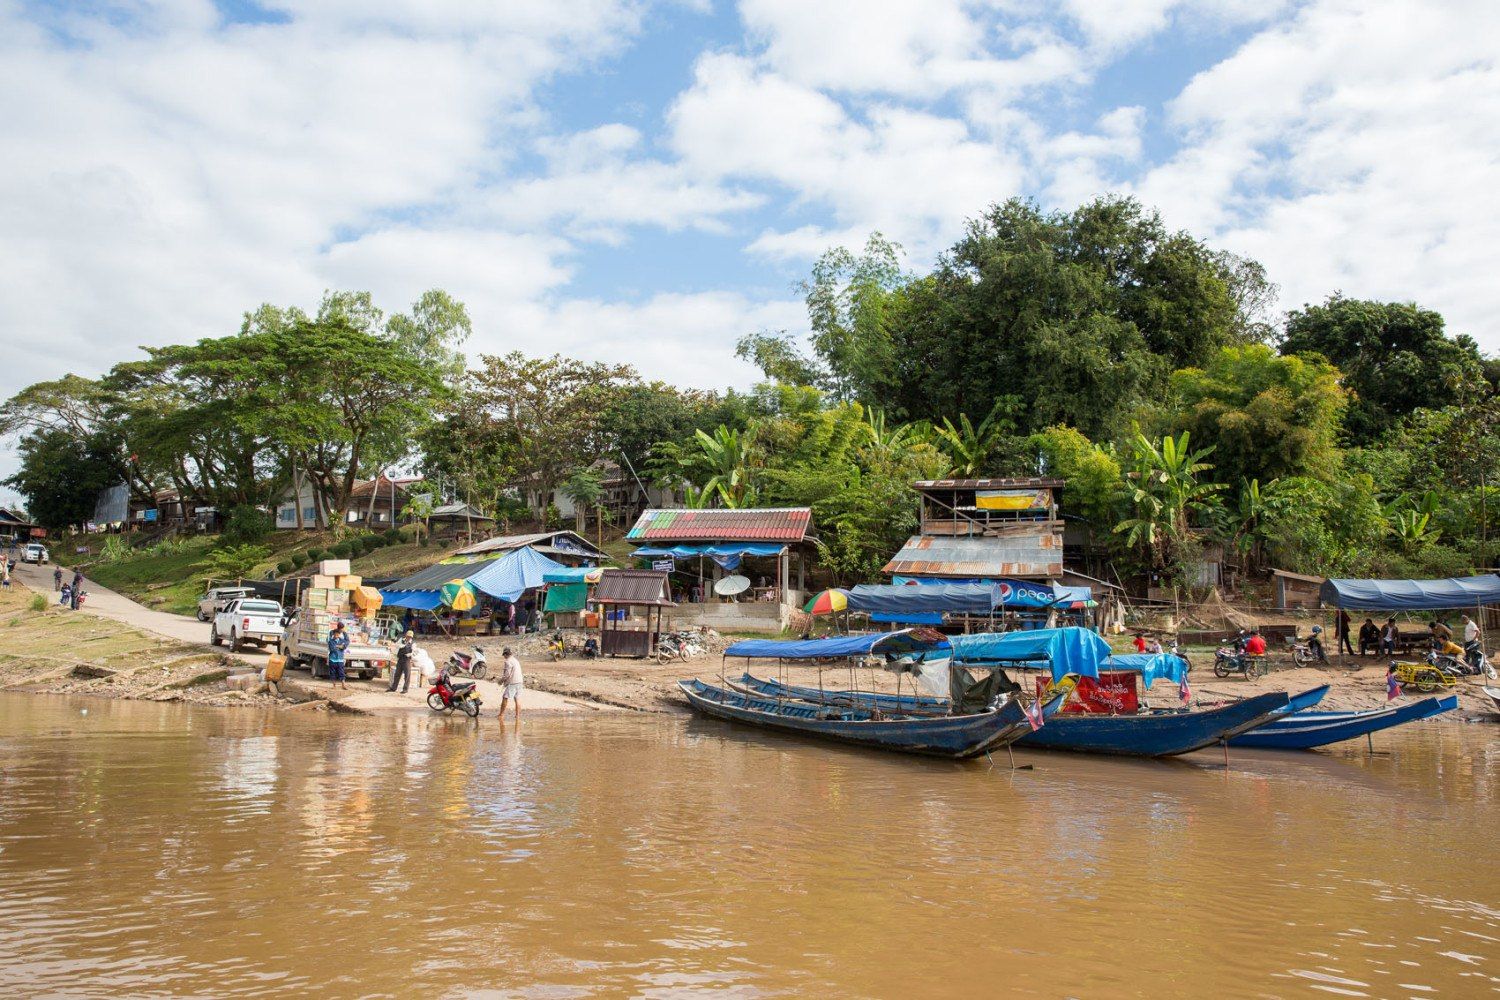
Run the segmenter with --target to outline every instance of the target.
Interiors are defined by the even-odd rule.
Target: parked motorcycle
[[[690,632],[671,632],[663,633],[658,637],[657,656],[660,661],[675,659],[685,661],[704,652],[704,648],[697,633]]]
[[[485,677],[487,673],[487,663],[483,649],[476,645],[473,650],[472,654],[466,654],[456,650],[451,653],[447,663],[447,669],[456,675],[472,677],[477,680]]]
[[[1476,641],[1466,644],[1464,656],[1461,657],[1435,650],[1429,652],[1425,658],[1428,664],[1454,677],[1484,675],[1494,679],[1496,675],[1495,668],[1490,665],[1479,643]]]
[[[1264,675],[1268,671],[1263,656],[1251,656],[1244,651],[1249,635],[1242,630],[1237,637],[1229,644],[1218,648],[1215,653],[1214,673],[1217,677],[1226,678],[1234,674],[1240,674],[1251,679]]]
[[[456,708],[471,718],[478,718],[482,702],[477,693],[476,683],[472,682],[453,684],[449,671],[445,669],[439,673],[427,696],[427,703],[433,711],[451,714]]]
[[[1327,659],[1320,636],[1322,632],[1321,626],[1314,626],[1310,638],[1305,642],[1299,642],[1290,637],[1286,640],[1294,662],[1299,668],[1315,663],[1326,663]]]

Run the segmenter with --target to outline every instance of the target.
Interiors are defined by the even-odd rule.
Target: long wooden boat
[[[1231,746],[1268,749],[1310,749],[1355,738],[1421,719],[1427,718],[1458,708],[1457,695],[1438,698],[1429,698],[1401,705],[1392,705],[1379,709],[1361,712],[1316,712],[1304,711],[1276,718],[1265,724],[1231,739]]]
[[[1275,718],[1292,700],[1286,693],[1274,692],[1215,708],[1195,711],[1156,712],[1122,716],[1049,714],[1042,729],[1023,732],[1015,745],[1024,747],[1137,756],[1173,756],[1195,751],[1251,730]],[[874,705],[884,710],[898,711],[913,704],[909,696],[842,691],[823,692],[743,675],[743,684],[769,697],[782,696],[804,698],[857,709]],[[942,699],[927,699],[945,704]]]
[[[1213,709],[1114,716],[1089,714],[1057,715],[1039,730],[1024,735],[1017,745],[1026,747],[1106,754],[1159,757],[1180,755],[1202,749],[1251,730],[1278,716],[1277,712],[1290,702],[1285,692],[1272,692]]]
[[[1018,700],[1013,698],[996,710],[970,715],[926,717],[884,717],[882,713],[866,708],[836,706],[730,690],[695,680],[679,680],[679,687],[694,710],[709,717],[852,744],[953,759],[971,758],[1011,743],[1032,729]]]

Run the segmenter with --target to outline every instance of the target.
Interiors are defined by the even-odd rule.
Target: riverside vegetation
[[[1235,551],[1246,565],[1321,574],[1452,575],[1493,564],[1497,547],[1488,530],[1500,454],[1495,428],[1500,364],[1419,304],[1329,298],[1273,316],[1274,291],[1260,266],[1177,231],[1130,199],[1101,198],[1064,213],[1013,200],[979,214],[929,272],[906,271],[899,248],[875,235],[861,251],[830,250],[801,285],[813,335],[806,341],[775,331],[748,332],[736,349],[766,376],[752,391],[702,392],[647,379],[630,366],[561,357],[463,355],[472,327],[464,305],[437,289],[390,317],[364,292],[328,292],[314,312],[265,304],[247,313],[239,331],[193,344],[151,348],[96,379],[72,374],[26,387],[0,407],[0,430],[21,435],[21,468],[9,481],[38,521],[58,529],[89,519],[98,490],[124,480],[139,497],[167,487],[232,512],[224,539],[193,554],[192,568],[257,571],[297,561],[267,546],[270,524],[261,512],[291,483],[306,483],[316,499],[315,526],[338,536],[357,479],[402,463],[502,521],[556,522],[555,490],[575,500],[580,526],[601,503],[601,458],[676,489],[690,506],[811,505],[819,528],[819,583],[868,581],[917,523],[909,481],[946,475],[1056,475],[1068,479],[1063,511],[1087,527],[1095,555],[1121,576],[1148,572],[1185,581],[1209,544]]]

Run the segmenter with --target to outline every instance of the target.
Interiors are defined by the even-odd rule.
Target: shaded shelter
[[[661,613],[663,608],[676,606],[671,600],[667,574],[661,571],[612,569],[603,571],[595,591],[594,601],[601,607],[600,626],[600,652],[605,655],[649,656],[656,650],[661,629]],[[639,626],[629,624],[634,609],[643,609],[643,623]]]

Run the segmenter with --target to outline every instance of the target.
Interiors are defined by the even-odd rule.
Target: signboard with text
[[[1137,688],[1138,673],[1124,671],[1101,671],[1098,679],[1084,677],[1080,678],[1074,693],[1062,709],[1065,714],[1135,714],[1139,707]],[[1047,684],[1047,677],[1037,678],[1037,689],[1039,696]]]

